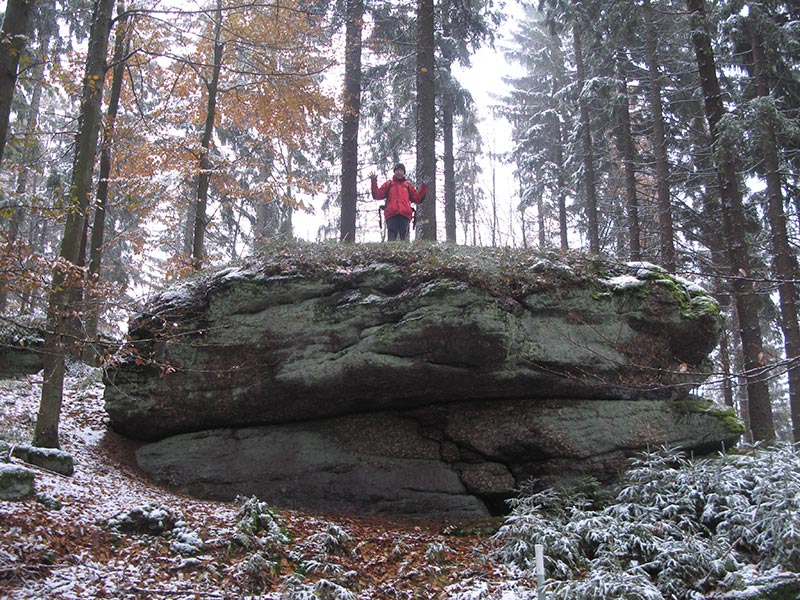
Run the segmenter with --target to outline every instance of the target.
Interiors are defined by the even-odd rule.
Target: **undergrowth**
[[[690,460],[680,450],[663,448],[641,454],[633,462],[615,499],[602,506],[582,491],[552,489],[525,494],[512,501],[512,511],[496,535],[497,557],[510,567],[531,576],[535,567],[534,546],[544,545],[548,600],[591,600],[603,598],[654,600],[666,599],[695,600],[714,598],[795,598],[800,586],[800,458],[794,446],[780,445],[772,448],[752,447],[715,458]],[[752,594],[756,585],[756,596],[736,595],[737,590]],[[759,582],[754,584],[753,573],[759,573]]]

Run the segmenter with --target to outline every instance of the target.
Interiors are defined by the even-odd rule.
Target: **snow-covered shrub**
[[[46,493],[37,493],[35,498],[38,503],[43,505],[46,509],[50,510],[55,511],[61,510],[62,506],[62,502],[58,499]]]
[[[637,570],[630,572],[600,568],[589,571],[584,578],[557,583],[552,590],[548,590],[548,597],[552,600],[616,600],[665,600],[665,596],[649,580],[646,574]]]
[[[346,530],[340,526],[326,521],[323,524],[323,529],[310,535],[305,542],[317,553],[326,554],[339,554],[343,552],[352,540],[352,538]]]
[[[320,579],[312,583],[297,583],[293,582],[283,588],[280,597],[281,600],[357,600],[357,595],[348,589],[328,579]]]
[[[695,527],[697,515],[702,506],[705,495],[705,480],[693,462],[685,458],[680,449],[663,448],[642,453],[631,461],[631,467],[626,474],[624,486],[617,496],[617,502],[626,504],[631,516],[653,521],[683,522],[686,526]]]
[[[425,557],[429,563],[440,563],[444,562],[446,553],[452,551],[452,549],[442,542],[430,542],[426,548]]]
[[[270,577],[278,573],[280,569],[280,559],[273,559],[260,552],[254,552],[249,554],[235,565],[235,572],[238,579],[244,583],[244,587],[253,591],[257,591],[264,587]]]
[[[240,498],[241,506],[237,515],[237,522],[235,527],[234,536],[230,543],[234,546],[239,546],[247,550],[274,550],[289,543],[289,538],[284,529],[278,522],[276,516],[265,502],[261,501],[256,497],[251,497],[246,499]]]
[[[269,508],[268,504],[255,497],[245,498],[240,497],[236,500],[241,503],[229,545],[231,552],[241,548],[246,551],[245,556],[234,565],[234,572],[243,589],[256,592],[260,591],[267,585],[268,581],[279,573],[282,559],[281,549],[290,543],[290,539],[282,525],[278,521],[278,516]]]
[[[176,524],[176,527],[169,533],[170,545],[170,551],[174,554],[178,554],[184,556],[194,556],[204,551],[205,544],[197,533],[189,529],[186,523],[182,521]]]
[[[520,573],[513,568],[497,570],[491,580],[486,580],[482,576],[466,578],[450,585],[445,588],[446,600],[537,600],[539,596],[536,582],[530,578],[520,577]]]
[[[342,574],[344,569],[341,565],[333,561],[326,555],[317,555],[309,557],[298,557],[297,561],[297,572],[301,577],[307,575],[314,575],[330,577],[334,577]]]
[[[113,531],[117,533],[163,536],[169,541],[169,545],[171,553],[186,556],[191,556],[201,553],[205,548],[204,542],[196,532],[190,530],[180,511],[150,502],[119,513],[107,520],[106,524]]]
[[[796,571],[800,570],[800,456],[794,446],[783,444],[767,452],[758,451],[735,457],[731,460],[738,468],[739,473],[746,471],[748,476],[745,480],[750,486],[749,492],[750,508],[738,521],[744,521],[748,515],[751,520],[748,527],[741,527],[739,531],[754,548],[762,560],[762,566],[767,567],[779,566]]]
[[[800,480],[800,458],[794,446],[784,445],[771,448],[749,448],[742,452],[710,459],[690,460],[677,449],[660,448],[635,457],[614,502],[606,506],[590,509],[585,495],[549,490],[528,494],[513,501],[512,512],[496,536],[498,557],[532,576],[534,568],[534,545],[544,545],[546,570],[554,597],[587,600],[598,598],[665,598],[683,600],[729,597],[736,590],[752,587],[753,598],[784,598],[780,595],[768,595],[770,590],[800,587]],[[778,575],[773,579],[763,577],[773,567]],[[761,573],[755,587],[750,573]]]
[[[480,580],[466,580],[450,585],[445,590],[448,600],[485,600],[492,597],[489,585],[486,581]]]
[[[160,535],[174,528],[176,523],[183,520],[181,513],[170,508],[161,506],[151,502],[135,507],[127,512],[123,511],[108,519],[107,524],[109,528],[117,532]]]
[[[535,544],[543,544],[547,549],[545,560],[548,572],[558,578],[569,578],[575,573],[584,569],[586,561],[580,545],[581,540],[568,526],[573,514],[583,508],[588,501],[582,494],[573,494],[566,490],[547,489],[511,500],[512,511],[494,538],[501,542],[497,555],[504,561],[523,570],[533,570],[535,566]]]
[[[584,557],[599,565],[613,565],[623,561],[629,561],[633,563],[653,561],[658,554],[663,526],[635,518],[629,519],[620,519],[606,511],[576,511],[572,520],[565,524],[565,528],[570,531],[570,536],[577,539]]]
[[[649,572],[658,588],[666,598],[683,598],[700,600],[706,597],[704,592],[717,586],[727,573],[739,566],[735,560],[727,561],[726,558],[730,557],[729,546],[712,537],[689,535],[679,539],[666,539],[661,542],[658,552],[651,563],[641,566]]]
[[[338,561],[336,557],[344,553],[352,541],[351,535],[343,528],[337,524],[326,521],[321,521],[320,529],[312,533],[296,546],[293,552],[289,553],[289,558],[298,565],[292,578],[298,590],[306,589],[310,584],[303,583],[306,577],[322,577],[321,581],[329,581],[346,589],[342,584],[347,575],[344,568]]]

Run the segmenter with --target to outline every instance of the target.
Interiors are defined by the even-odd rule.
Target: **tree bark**
[[[454,141],[454,104],[452,80],[452,71],[453,53],[450,45],[446,42],[442,47],[442,68],[446,84],[440,95],[443,141],[444,208],[446,241],[456,243],[456,205]],[[449,0],[446,0],[439,10],[442,17],[442,34],[446,41],[453,34],[449,19],[450,11]]]
[[[773,257],[773,273],[778,282],[779,302],[785,354],[788,362],[788,376],[790,407],[794,442],[800,441],[800,350],[800,327],[798,323],[798,307],[795,281],[798,271],[798,266],[789,241],[782,186],[777,137],[773,121],[768,116],[763,119],[760,143],[766,176],[768,209],[767,213],[771,231],[771,241]],[[767,98],[771,95],[762,36],[759,27],[760,11],[755,3],[750,4],[752,57],[758,97]]]
[[[356,236],[356,224],[358,192],[357,188],[358,170],[358,138],[360,121],[361,91],[362,38],[364,7],[364,0],[346,0],[345,68],[344,87],[344,109],[342,135],[341,215],[340,220],[340,240],[354,243]]]
[[[653,134],[652,140],[655,163],[655,170],[661,263],[668,271],[675,271],[676,261],[674,241],[674,229],[671,206],[669,176],[670,170],[668,161],[659,69],[656,44],[657,40],[652,8],[650,0],[644,0],[643,5],[645,48],[650,83],[649,90],[649,99],[651,107]]]
[[[192,254],[193,269],[198,270],[202,268],[205,256],[204,240],[207,223],[207,213],[208,195],[212,166],[210,155],[216,116],[216,105],[224,44],[222,40],[222,0],[217,0],[217,6],[215,10],[214,41],[211,78],[205,82],[207,95],[206,116],[202,135],[199,162],[198,184],[194,218]]]
[[[27,32],[31,4],[30,0],[8,0],[0,37],[0,164],[2,162],[8,131],[11,107],[16,83],[18,66],[20,57],[25,47],[25,36]]]
[[[586,199],[587,234],[589,242],[589,251],[593,253],[600,253],[596,185],[596,181],[590,119],[589,106],[584,94],[584,90],[586,83],[586,70],[583,56],[579,22],[578,24],[577,18],[573,24],[573,48],[575,56],[579,94],[580,134],[582,145],[582,156],[584,168],[584,176]]]
[[[564,136],[560,104],[557,98],[560,87],[554,74],[551,86],[551,98],[552,106],[551,117],[553,132],[553,139],[555,143],[553,149],[553,159],[556,172],[556,188],[555,192],[558,204],[559,234],[561,250],[566,252],[569,248],[568,229],[566,203],[566,189],[564,159]],[[553,29],[549,32],[552,42],[551,47],[555,49],[560,48],[561,39]],[[562,53],[554,50],[553,54],[558,54],[558,67],[561,72],[565,72]]]
[[[564,171],[563,142],[563,130],[561,122],[558,116],[554,114],[553,117],[556,134],[556,141],[554,152],[555,166],[557,170],[556,182],[557,188],[556,192],[558,204],[559,231],[560,247],[562,251],[567,251],[569,247],[568,228],[566,202],[566,185]]]
[[[627,240],[630,260],[637,261],[641,260],[640,230],[635,163],[635,149],[631,131],[631,121],[628,92],[627,77],[622,49],[618,49],[616,60],[619,80],[619,129],[619,144],[623,157],[623,162],[626,194],[625,203],[625,214],[628,232]]]
[[[724,324],[721,333],[719,346],[720,352],[720,361],[722,376],[722,393],[725,406],[734,407],[734,391],[732,383],[732,373],[731,358],[729,329],[727,324]]]
[[[742,347],[751,431],[754,441],[774,441],[775,432],[768,387],[764,375],[762,334],[758,316],[758,300],[751,276],[752,271],[750,253],[745,234],[745,218],[742,198],[737,175],[735,159],[731,147],[719,143],[721,121],[725,113],[710,37],[707,30],[704,0],[686,0],[691,19],[691,36],[697,62],[700,81],[704,98],[705,112],[712,144],[716,149],[718,178],[724,231]]]
[[[30,103],[27,109],[23,148],[20,166],[15,188],[15,195],[20,199],[9,220],[9,225],[6,235],[6,242],[4,250],[4,262],[16,251],[22,248],[25,244],[20,244],[20,229],[26,218],[26,213],[23,200],[28,192],[28,184],[31,167],[36,159],[37,145],[33,143],[37,127],[43,88],[45,58],[50,40],[49,34],[45,30],[39,40],[39,55],[32,74],[33,86]],[[10,276],[4,280],[0,278],[0,312],[6,312],[8,305],[8,298],[11,285]]]
[[[435,120],[434,53],[434,36],[435,28],[433,0],[417,0],[417,43],[416,66],[416,95],[417,117],[416,140],[416,173],[418,180],[428,182],[429,186],[426,199],[417,209],[417,238],[425,240],[437,240],[436,203],[436,166],[435,143],[436,139]]]
[[[544,250],[547,246],[547,239],[544,214],[544,199],[542,193],[537,193],[537,218],[538,240],[539,248]]]
[[[453,130],[454,112],[451,92],[447,92],[441,97],[442,108],[443,148],[444,192],[444,201],[445,223],[446,241],[456,243],[456,203],[455,178],[454,135]]]
[[[105,224],[109,193],[109,181],[112,163],[112,149],[114,138],[115,125],[121,93],[125,66],[124,62],[129,44],[129,30],[128,21],[120,16],[122,12],[122,4],[118,8],[118,18],[113,57],[112,80],[108,104],[104,122],[100,156],[100,165],[89,248],[86,324],[86,337],[90,342],[96,339],[100,314],[100,299],[94,291],[99,282],[105,232]]]
[[[491,178],[491,188],[490,192],[492,209],[491,232],[491,246],[496,248],[499,226],[498,219],[496,185],[496,160],[497,156],[493,151],[490,152]]]
[[[71,301],[75,296],[74,289],[82,286],[82,273],[75,273],[80,257],[80,248],[90,196],[94,160],[98,142],[106,57],[114,0],[96,0],[94,6],[76,140],[76,150],[70,188],[68,212],[60,249],[60,263],[54,268],[50,291],[44,353],[44,374],[41,401],[33,441],[36,446],[57,448],[60,444],[58,432],[63,395],[64,363],[67,341],[64,331],[72,310]]]
[[[285,195],[285,202],[282,202],[280,207],[281,219],[279,230],[279,236],[285,240],[291,240],[294,238],[293,225],[293,196],[292,183],[293,169],[293,157],[291,149],[287,149],[286,163],[287,177],[287,185]]]

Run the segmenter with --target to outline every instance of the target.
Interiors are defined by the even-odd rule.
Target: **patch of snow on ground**
[[[444,588],[479,572],[491,582],[493,566],[479,546],[489,543],[485,535],[449,536],[449,523],[407,522],[375,517],[325,516],[275,510],[277,520],[290,543],[276,550],[260,547],[248,550],[232,545],[241,504],[198,500],[152,482],[136,468],[133,456],[136,444],[108,430],[103,404],[103,386],[100,371],[71,363],[65,385],[60,432],[61,447],[75,459],[75,473],[71,478],[26,465],[35,472],[35,497],[16,502],[0,501],[0,597],[4,600],[44,600],[104,598],[129,599],[252,598],[288,600],[325,592],[327,598],[378,599],[446,598]],[[6,439],[13,435],[12,443],[30,443],[42,389],[40,375],[0,381],[0,434]],[[114,531],[107,520],[144,505],[169,508],[182,517],[172,530],[160,536]],[[442,549],[434,565],[425,556],[432,546]]]

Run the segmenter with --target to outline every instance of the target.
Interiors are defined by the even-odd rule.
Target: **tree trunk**
[[[660,263],[670,271],[675,271],[676,261],[674,241],[674,230],[670,197],[669,170],[661,92],[659,66],[657,55],[657,38],[650,0],[644,0],[643,4],[645,49],[650,82],[649,97],[651,108],[653,132],[652,142],[655,161],[655,170],[660,246]]]
[[[19,240],[20,236],[20,229],[26,218],[26,213],[23,200],[28,192],[28,185],[31,168],[36,159],[37,147],[33,142],[37,127],[42,95],[45,63],[44,58],[49,46],[50,36],[44,31],[39,41],[39,54],[36,64],[33,69],[32,79],[34,83],[30,101],[27,112],[21,160],[15,188],[15,194],[20,200],[17,207],[13,210],[6,235],[6,245],[4,251],[5,261],[20,248]],[[8,306],[8,296],[11,282],[0,280],[0,313],[6,311]]]
[[[425,240],[437,240],[436,205],[436,166],[435,143],[436,139],[435,120],[434,53],[434,36],[435,28],[433,0],[417,0],[416,104],[417,108],[416,151],[416,176],[420,182],[429,182],[429,187],[426,198],[417,210],[417,238]]]
[[[292,175],[293,171],[292,162],[292,151],[287,149],[286,163],[287,177],[287,185],[285,195],[286,201],[280,206],[281,220],[279,227],[279,235],[281,239],[290,240],[294,239],[293,226],[293,206]]]
[[[222,0],[217,0],[217,6],[215,10],[214,43],[212,62],[212,74],[211,79],[205,82],[207,95],[206,117],[201,142],[199,162],[198,184],[194,218],[192,256],[193,269],[198,270],[202,268],[205,256],[204,241],[207,222],[207,213],[208,195],[212,166],[210,158],[210,151],[212,143],[216,113],[216,105],[224,44],[222,40]]]
[[[454,111],[451,93],[447,92],[441,98],[442,108],[443,148],[444,188],[444,201],[445,223],[446,241],[456,243],[456,206],[455,173],[454,141],[453,124]]]
[[[34,433],[34,446],[59,447],[58,430],[63,397],[64,361],[67,343],[64,328],[72,310],[69,302],[75,297],[74,288],[81,288],[82,274],[74,271],[80,257],[80,247],[91,189],[93,167],[99,134],[105,65],[114,0],[96,0],[93,13],[76,140],[76,151],[70,189],[70,202],[60,249],[61,263],[54,269],[49,297],[47,333],[45,337],[44,362],[44,374],[40,407]]]
[[[800,355],[800,328],[798,324],[798,307],[795,283],[798,271],[797,263],[789,242],[778,153],[778,144],[774,122],[767,116],[762,122],[762,130],[760,142],[766,174],[768,209],[767,213],[771,231],[774,276],[778,282],[779,302],[786,358],[788,362],[788,378],[792,425],[794,442],[800,441],[800,364],[796,363]],[[753,65],[758,96],[766,98],[770,96],[766,59],[759,24],[759,11],[756,5],[750,4]]]
[[[553,160],[556,171],[556,188],[555,193],[558,204],[558,212],[560,245],[561,251],[567,251],[569,247],[566,202],[566,191],[564,159],[563,153],[564,143],[564,137],[561,114],[561,107],[558,99],[559,83],[554,75],[551,86],[551,100],[552,104],[551,117],[554,144],[553,151]],[[560,36],[552,29],[550,35],[553,41],[552,48],[559,48],[561,44]],[[563,55],[558,52],[559,62],[558,66],[561,72],[564,72]]]
[[[27,0],[8,0],[0,37],[0,164],[2,162],[8,131],[11,106],[17,78],[17,71],[20,57],[24,49],[29,18],[31,2]]]
[[[721,366],[722,378],[722,387],[724,404],[730,407],[734,407],[734,391],[732,383],[732,373],[731,358],[729,329],[727,323],[723,325],[719,346],[720,356],[719,362]]]
[[[181,263],[185,259],[190,262],[192,252],[194,233],[194,229],[196,205],[195,198],[188,197],[192,192],[186,191],[187,196],[185,205],[183,209],[182,222],[181,220],[182,230],[180,239],[181,247]],[[197,177],[193,176],[191,182],[185,182],[189,190],[197,190]]]
[[[112,162],[112,150],[115,126],[124,75],[124,62],[129,44],[129,23],[122,15],[123,10],[121,3],[118,8],[118,18],[113,59],[112,81],[103,130],[100,158],[100,165],[89,249],[86,325],[86,336],[90,343],[96,339],[100,314],[100,299],[95,290],[100,278],[100,271],[105,233],[105,224],[109,190],[109,180]]]
[[[560,118],[554,113],[552,117],[556,134],[555,140],[554,155],[555,167],[557,171],[556,180],[556,193],[558,205],[559,237],[561,250],[566,252],[569,248],[568,231],[566,200],[566,187],[564,171],[563,142],[563,130]]]
[[[627,238],[630,261],[641,261],[640,230],[635,165],[635,146],[632,138],[627,79],[624,54],[622,50],[618,49],[616,58],[618,75],[620,83],[618,92],[619,96],[619,140],[618,144],[623,156],[623,160],[626,196],[625,201],[628,234]]]
[[[743,205],[732,148],[718,143],[720,123],[725,113],[710,38],[707,29],[704,0],[686,0],[691,19],[691,33],[705,105],[705,111],[712,143],[716,151],[723,224],[741,339],[751,429],[754,441],[774,441],[775,433],[765,369],[762,363],[763,351],[762,335],[758,315],[758,299],[750,276],[752,272],[749,250],[745,236],[745,218]]]
[[[573,25],[573,43],[578,81],[579,99],[580,128],[586,197],[587,232],[589,243],[589,251],[593,253],[600,253],[596,186],[589,106],[584,94],[584,90],[586,83],[586,71],[583,58],[579,24],[577,18]]]
[[[547,235],[544,214],[544,201],[543,194],[539,193],[537,196],[537,218],[538,240],[539,249],[545,249],[547,246]]]
[[[361,89],[362,38],[364,7],[364,0],[346,0],[345,72],[344,83],[342,143],[341,205],[340,228],[340,240],[354,243],[356,236],[357,203],[358,195],[357,185],[358,173],[358,138],[360,121]]]
[[[494,152],[490,152],[491,178],[491,190],[490,190],[492,210],[491,231],[491,246],[496,248],[497,244],[498,229],[499,229],[497,206],[496,185],[496,155]]]
[[[452,71],[453,53],[449,44],[445,43],[442,47],[443,74],[447,83],[440,94],[442,120],[443,148],[444,198],[445,231],[446,241],[456,243],[456,194],[454,144],[454,105],[452,79]],[[442,16],[442,34],[445,39],[451,38],[452,33],[449,18],[450,8],[448,0],[439,8]]]

